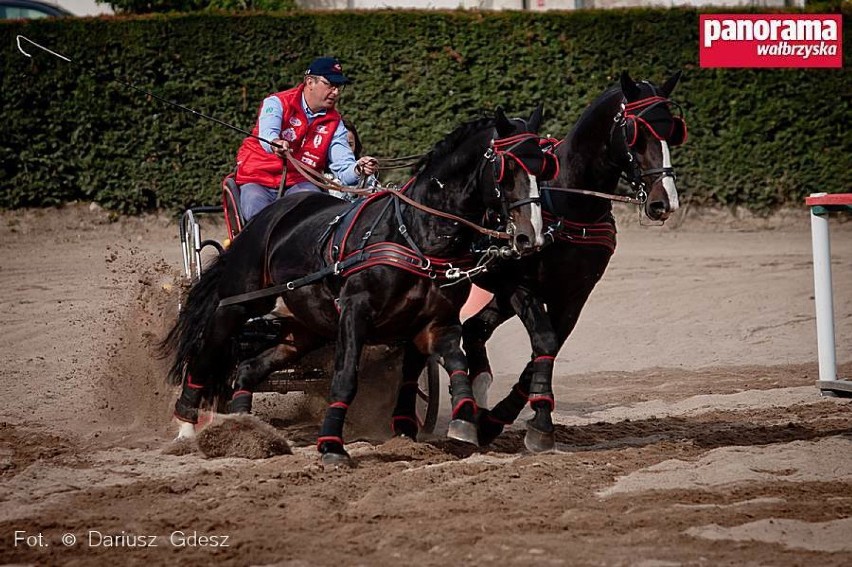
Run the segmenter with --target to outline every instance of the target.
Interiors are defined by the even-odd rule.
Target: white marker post
[[[828,218],[829,212],[852,212],[852,194],[837,194],[815,193],[806,198],[806,204],[810,207],[814,278],[815,301],[819,371],[819,380],[817,384],[823,394],[831,396],[841,395],[848,396],[852,395],[852,382],[838,379],[836,371],[836,356],[830,244]]]

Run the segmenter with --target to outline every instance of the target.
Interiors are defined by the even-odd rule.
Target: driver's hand
[[[367,156],[363,156],[356,162],[355,171],[359,176],[359,177],[375,175],[379,171],[378,162],[375,157]]]
[[[274,154],[283,159],[289,151],[290,147],[289,142],[283,139],[278,138],[273,140],[272,141],[272,149]]]

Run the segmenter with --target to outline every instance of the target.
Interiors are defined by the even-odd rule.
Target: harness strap
[[[296,289],[319,281],[330,275],[339,273],[364,259],[365,254],[362,250],[361,252],[349,257],[342,261],[331,264],[318,271],[298,279],[274,286],[228,297],[219,302],[218,307],[223,307],[281,294],[287,291],[292,291]]]
[[[398,225],[398,231],[405,239],[409,246],[420,258],[425,260],[425,256],[409,234],[402,215],[402,206],[399,199],[394,199],[393,201],[395,209],[395,214]]]
[[[644,201],[637,198],[621,195],[610,194],[606,193],[589,190],[574,188],[553,187],[549,186],[542,186],[542,192],[560,192],[580,194],[590,196],[601,198],[613,201],[623,202],[633,204],[643,204]],[[548,194],[548,200],[551,198]]]

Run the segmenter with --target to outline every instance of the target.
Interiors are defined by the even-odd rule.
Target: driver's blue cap
[[[342,68],[338,59],[333,57],[319,57],[314,60],[306,71],[304,75],[312,75],[324,77],[331,83],[337,85],[351,84],[351,80],[343,74]]]

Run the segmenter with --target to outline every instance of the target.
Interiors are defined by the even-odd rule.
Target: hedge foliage
[[[848,70],[704,69],[698,68],[698,11],[676,9],[548,13],[406,12],[332,12],[265,15],[200,15],[154,16],[131,19],[71,19],[0,24],[3,45],[2,68],[0,207],[47,206],[78,199],[91,200],[113,210],[130,213],[156,208],[179,210],[189,205],[218,202],[220,178],[230,169],[243,135],[138,94],[115,80],[126,80],[166,98],[250,131],[260,100],[269,93],[294,85],[314,55],[335,54],[357,82],[346,90],[338,108],[357,125],[368,153],[384,157],[423,153],[459,123],[501,105],[514,115],[527,114],[541,100],[545,105],[545,133],[563,137],[588,103],[616,81],[621,70],[660,83],[678,68],[685,74],[673,97],[685,108],[691,140],[673,154],[681,188],[696,201],[768,212],[782,204],[798,204],[813,191],[849,191],[852,186],[852,138],[848,130],[852,84]],[[18,33],[73,58],[70,64],[31,48],[33,59],[22,57],[13,46]],[[850,29],[850,14],[844,14],[844,28]],[[850,49],[848,40],[843,48],[848,62]]]

